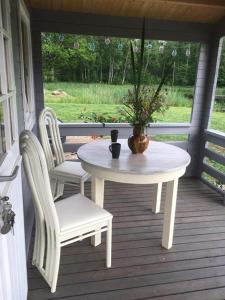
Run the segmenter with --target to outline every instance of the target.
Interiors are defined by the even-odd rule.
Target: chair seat
[[[90,176],[82,167],[80,162],[66,161],[64,161],[64,162],[54,168],[55,169],[50,170],[50,174],[51,176],[63,181],[68,181],[78,183],[82,180],[85,180],[89,178]]]
[[[108,212],[102,208],[98,206],[92,201],[87,198],[81,194],[77,194],[70,197],[61,200],[55,203],[55,205],[59,221],[60,230],[62,233],[66,231],[70,231],[76,228],[87,225],[91,223],[95,223],[100,222],[104,220],[110,220],[113,216]]]

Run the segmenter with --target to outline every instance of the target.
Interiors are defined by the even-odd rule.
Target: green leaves
[[[134,91],[128,90],[127,94],[124,98],[124,105],[125,107],[123,113],[127,116],[127,120],[132,124],[135,125],[139,124],[141,127],[145,127],[148,123],[154,121],[153,116],[154,112],[162,113],[168,108],[166,102],[166,92],[159,93],[155,97],[156,92],[156,88],[152,86],[140,85],[139,95],[138,100],[138,104],[136,100]]]
[[[153,97],[153,98],[157,98],[162,88],[168,77],[168,76],[172,70],[173,62],[170,64],[169,64],[165,71],[163,76],[157,89]]]
[[[136,96],[136,99],[138,99],[140,89],[143,70],[144,51],[145,41],[145,19],[143,19],[142,32],[141,40],[141,44],[140,55],[135,59],[134,47],[132,42],[130,42],[130,47],[131,63],[133,76],[133,80],[134,88]]]
[[[130,49],[131,57],[131,61],[133,76],[133,82],[135,90],[136,91],[137,82],[136,79],[136,68],[134,54],[134,50],[132,42],[130,42]]]
[[[145,51],[144,47],[145,43],[145,19],[143,19],[142,31],[141,42],[141,48],[139,61],[138,68],[138,78],[137,87],[139,93],[141,83],[143,68],[143,67],[144,49]]]
[[[110,43],[106,45],[105,37],[65,34],[63,40],[60,39],[61,34],[55,33],[42,33],[42,47],[44,75],[48,79],[46,74],[54,68],[55,78],[56,81],[96,82],[119,84],[134,83],[137,94],[141,84],[147,84],[151,81],[154,85],[161,80],[166,68],[166,64],[175,60],[176,64],[174,70],[174,85],[193,85],[196,77],[196,64],[198,59],[199,47],[197,43],[174,42],[174,41],[167,42],[163,53],[159,52],[160,41],[150,41],[145,40],[145,22],[143,22],[139,41],[132,41],[128,38],[118,38],[110,37]],[[178,50],[175,58],[171,57],[174,49]],[[190,49],[190,58],[185,55],[187,49]],[[169,74],[169,83],[172,83],[172,74]],[[95,45],[94,49],[90,49],[90,45]],[[147,48],[149,43],[151,43],[151,48]],[[109,82],[109,72],[111,79]]]
[[[131,63],[133,74],[133,80],[134,86],[133,91],[128,90],[128,94],[124,97],[124,105],[125,107],[124,112],[132,125],[138,125],[141,127],[145,127],[148,123],[153,121],[153,112],[162,112],[166,110],[165,93],[161,93],[162,88],[171,70],[173,63],[167,67],[157,88],[151,86],[147,86],[142,84],[143,71],[143,66],[145,47],[145,18],[143,21],[141,39],[141,44],[140,55],[136,54],[136,60],[135,55],[134,47],[131,41],[130,46]]]

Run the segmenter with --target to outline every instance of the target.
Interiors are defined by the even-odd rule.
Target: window
[[[34,94],[33,91],[33,76],[32,53],[31,39],[30,28],[30,24],[29,15],[24,4],[21,0],[20,5],[20,34],[21,56],[21,68],[22,88],[23,102],[24,108],[25,128],[31,130],[35,122]]]
[[[16,104],[15,98],[16,94],[14,80],[13,63],[13,59],[11,39],[10,16],[10,8],[9,1],[5,0],[0,0],[0,67],[1,65],[0,72],[0,161],[1,163],[6,154],[12,147],[17,136],[17,124],[14,120],[13,116],[15,116]]]

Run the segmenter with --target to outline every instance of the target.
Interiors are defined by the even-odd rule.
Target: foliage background
[[[51,33],[42,33],[42,46],[45,99],[46,105],[54,108],[61,119],[67,122],[78,122],[91,120],[94,121],[103,118],[107,121],[120,120],[120,116],[118,112],[122,103],[121,101],[132,83],[129,49],[129,45],[130,39],[126,39],[110,38],[109,43],[106,43],[107,37],[98,37],[78,35]],[[145,72],[144,81],[147,83],[158,84],[167,62],[174,61],[174,69],[167,83],[167,102],[170,108],[166,114],[157,115],[157,122],[189,122],[191,117],[191,111],[199,52],[199,44],[195,43],[167,42],[163,53],[160,53],[159,49],[163,41],[150,41],[146,40],[146,48],[151,42],[151,47],[146,49],[144,58]],[[217,89],[217,94],[210,128],[225,131],[225,123],[220,120],[224,118],[225,104],[225,49],[223,44]],[[60,90],[64,92],[57,96],[52,95],[54,90]],[[175,58],[172,57],[172,51],[176,48],[177,54]],[[140,40],[135,40],[138,49],[140,50]],[[186,51],[190,47],[190,56],[187,58]],[[95,47],[91,47],[94,43]]]
[[[129,45],[130,39],[120,38],[112,38],[65,34],[51,33],[42,33],[43,72],[45,81],[51,82],[57,81],[109,83],[112,84],[124,84],[132,82]],[[170,61],[175,61],[173,74],[170,75],[169,84],[184,86],[190,86],[194,85],[196,74],[196,68],[199,52],[199,44],[195,43],[175,42],[167,42],[162,54],[159,49],[163,41],[157,41],[145,41],[146,49],[144,57],[144,83],[158,83],[163,74],[166,64]],[[137,47],[137,51],[140,51],[140,40],[134,40]],[[174,49],[178,52],[175,58],[171,57]],[[186,51],[190,47],[190,56],[187,58]],[[225,76],[225,69],[223,71]]]

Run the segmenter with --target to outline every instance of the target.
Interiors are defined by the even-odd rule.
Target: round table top
[[[178,147],[168,144],[160,142],[150,141],[148,149],[142,154],[132,154],[128,147],[126,139],[121,139],[117,141],[121,144],[121,150],[119,159],[113,159],[109,148],[111,141],[97,141],[88,143],[80,147],[77,154],[82,163],[87,164],[93,167],[113,172],[127,174],[139,174],[147,175],[161,173],[175,172],[187,166],[190,162],[190,155],[185,151]]]

